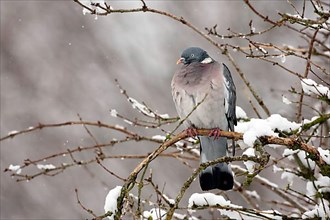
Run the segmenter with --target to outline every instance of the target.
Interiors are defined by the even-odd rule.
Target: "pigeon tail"
[[[200,173],[199,178],[201,187],[203,191],[212,190],[212,189],[229,190],[233,188],[234,181],[232,172],[229,165],[226,163],[219,163],[208,167]],[[201,155],[201,164],[227,155],[227,139],[223,137],[216,139],[212,137],[206,137],[202,136],[204,137],[199,137],[201,145],[200,147]]]
[[[208,167],[200,173],[199,177],[200,183],[200,185],[203,191],[206,191],[214,189],[225,190],[231,190],[233,187],[234,181],[232,173],[228,170],[228,165],[226,164],[220,163],[222,164],[218,164]],[[224,166],[227,166],[226,170],[223,170]]]

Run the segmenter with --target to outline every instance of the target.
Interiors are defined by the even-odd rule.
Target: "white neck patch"
[[[211,63],[213,61],[212,58],[208,57],[206,58],[202,61],[201,62],[201,63],[206,64]]]

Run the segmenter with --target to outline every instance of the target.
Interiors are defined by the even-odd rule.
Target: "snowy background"
[[[114,108],[121,114],[133,117],[138,115],[120,93],[114,82],[116,78],[131,96],[160,112],[176,116],[175,110],[171,95],[170,82],[176,67],[175,63],[184,49],[190,46],[198,46],[204,48],[216,60],[228,63],[225,57],[206,41],[181,24],[166,17],[148,13],[124,14],[115,14],[95,19],[94,15],[83,15],[81,7],[72,1],[1,1],[1,122],[1,137],[14,130],[21,130],[42,123],[53,123],[78,120],[77,113],[85,120],[100,121],[112,124],[119,123],[110,114],[109,110]],[[76,187],[79,191],[80,198],[90,208],[97,213],[103,213],[104,200],[108,190],[122,184],[96,165],[92,165],[85,168],[72,168],[55,177],[41,176],[29,182],[16,183],[8,174],[1,172],[1,219],[77,219],[86,218],[86,214],[77,203],[74,191]],[[253,19],[256,30],[263,30],[267,26],[248,9],[245,4],[239,1],[205,1],[201,3],[197,1],[151,1],[148,5],[183,17],[201,29],[218,24],[218,32],[226,35],[228,27],[237,32],[249,32],[248,22]],[[61,128],[46,129],[1,142],[1,171],[11,164],[20,164],[25,159],[35,159],[81,145],[90,145],[94,143],[82,127],[65,127]],[[290,118],[294,109],[282,102],[282,94],[289,96],[287,90],[292,86],[300,89],[300,82],[297,78],[270,64],[244,58],[240,53],[232,53],[235,59],[271,111]],[[190,176],[191,170],[184,167],[177,160],[157,158],[152,165],[155,180],[163,187],[164,181],[169,198],[175,196],[184,180]],[[256,117],[248,101],[252,96],[232,66],[228,65],[231,70],[237,88],[238,103],[247,113],[249,117]],[[290,33],[278,31],[262,35],[260,41],[297,46],[304,43],[303,39],[293,38]],[[272,19],[278,11],[294,13],[285,1],[264,1],[252,2]],[[147,153],[158,146],[150,144],[135,143],[123,145],[119,148],[107,149],[106,153],[121,154]],[[126,177],[139,161],[122,161],[118,159],[105,164],[122,177]],[[100,143],[109,141],[117,134],[101,129],[91,129]],[[305,67],[304,61],[286,58],[287,66],[301,73]],[[113,1],[112,8],[129,8],[140,5],[140,1]],[[197,181],[189,188],[188,195],[200,191]],[[235,193],[228,193],[229,199],[235,203]],[[237,39],[219,41],[239,44]],[[311,112],[305,112],[305,118],[311,118]],[[89,158],[89,154],[82,154],[81,158]],[[150,134],[157,135],[154,130]]]

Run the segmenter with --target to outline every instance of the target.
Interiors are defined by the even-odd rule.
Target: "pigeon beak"
[[[181,57],[181,58],[177,60],[176,64],[178,64],[183,63],[185,59]]]

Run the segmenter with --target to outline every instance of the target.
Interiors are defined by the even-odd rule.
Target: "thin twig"
[[[98,217],[97,216],[91,209],[85,207],[81,202],[79,198],[78,191],[78,189],[75,189],[76,199],[81,208],[90,214],[94,217]]]
[[[304,76],[304,78],[307,78],[310,68],[310,62],[312,54],[314,42],[315,42],[316,36],[319,30],[318,28],[314,33],[314,34],[310,42],[309,47],[308,56],[306,62],[306,66]],[[297,120],[300,120],[302,115],[302,102],[303,104],[304,92],[302,88],[301,92],[301,96],[300,94],[298,109],[297,114]]]

